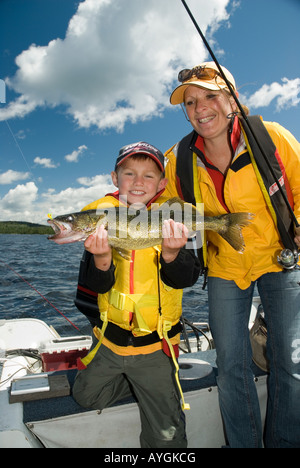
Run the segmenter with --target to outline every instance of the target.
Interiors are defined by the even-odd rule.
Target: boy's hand
[[[185,246],[187,242],[188,238],[188,231],[186,227],[181,223],[177,223],[170,219],[170,220],[164,222],[162,229],[163,238],[162,245],[162,257],[166,263],[170,263],[174,261],[177,257],[181,248]]]
[[[296,229],[296,233],[295,242],[297,245],[299,249],[300,247],[300,227],[299,227],[297,228]]]
[[[102,224],[96,231],[96,232],[88,237],[84,243],[85,249],[94,255],[95,266],[99,269],[103,271],[107,271],[110,267],[112,259],[112,253],[111,248],[108,242],[108,234],[106,230]]]

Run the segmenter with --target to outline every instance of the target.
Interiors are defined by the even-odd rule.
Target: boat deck
[[[55,379],[64,381],[71,390],[78,370],[71,367],[60,368],[58,358],[62,358],[64,366],[71,363],[69,354],[86,349],[92,343],[89,337],[76,337],[62,338],[53,330],[38,320],[22,319],[23,320],[0,321],[0,342],[3,351],[9,353],[2,360],[4,364],[1,373],[0,402],[1,413],[0,428],[0,447],[4,448],[124,448],[140,448],[139,437],[141,430],[138,403],[132,398],[121,401],[103,411],[87,410],[78,405],[72,397],[71,391],[65,396],[50,398],[53,394],[52,389],[48,395],[37,395],[30,392],[30,397],[33,401],[10,403],[11,383],[15,375],[19,380],[29,374],[49,375],[49,381]],[[216,350],[208,350],[180,355],[179,360],[181,383],[186,403],[190,403],[191,411],[185,411],[188,443],[188,448],[219,448],[225,445],[222,420],[219,408],[217,382]],[[253,371],[261,406],[262,420],[265,416],[267,396],[266,376],[253,364]],[[34,352],[37,348],[42,356],[48,357],[44,363],[50,369],[42,371],[41,357],[37,358]],[[68,362],[64,359],[68,354]],[[58,375],[64,379],[57,379]]]

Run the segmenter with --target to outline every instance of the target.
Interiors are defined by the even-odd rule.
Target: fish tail
[[[254,217],[254,215],[250,213],[230,213],[219,217],[221,222],[219,228],[216,230],[220,236],[224,238],[236,251],[241,252],[245,251],[245,244],[242,232],[242,228],[243,228],[249,225]]]

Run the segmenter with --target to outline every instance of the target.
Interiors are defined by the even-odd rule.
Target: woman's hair
[[[250,113],[250,112],[249,108],[245,105],[241,103],[241,106],[244,111],[247,117]],[[224,92],[228,98],[232,98],[232,96],[229,90],[228,89],[224,89],[220,91],[223,92]],[[239,112],[238,112],[239,114],[241,113]]]

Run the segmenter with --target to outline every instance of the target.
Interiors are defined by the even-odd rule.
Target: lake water
[[[42,235],[0,235],[0,319],[27,318],[35,318],[45,321],[48,325],[52,325],[62,336],[82,334],[90,334],[89,322],[77,309],[74,304],[80,260],[83,252],[83,243],[78,243],[59,246]],[[185,317],[192,321],[208,321],[207,291],[202,291],[203,280],[201,277],[194,287],[185,289],[183,299],[183,312]],[[8,265],[37,290],[74,324],[79,328],[80,333],[70,324],[34,290],[6,265]]]

